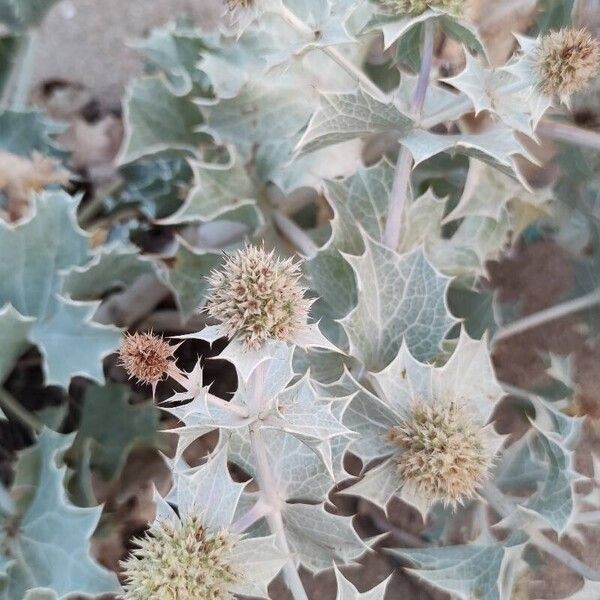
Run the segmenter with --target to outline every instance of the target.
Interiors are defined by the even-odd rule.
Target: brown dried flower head
[[[228,533],[210,534],[204,529],[199,517],[190,516],[179,522],[160,521],[153,525],[145,537],[136,541],[138,548],[122,563],[125,580],[124,600],[233,600],[234,596],[228,590],[239,581],[240,577],[227,559],[235,543],[235,538]]]
[[[464,6],[467,0],[379,0],[381,5],[385,10],[394,15],[402,15],[407,14],[415,16],[423,13],[429,8],[436,8],[452,14],[459,15],[464,11]]]
[[[474,496],[478,485],[487,479],[492,462],[492,458],[479,427],[471,421],[465,409],[453,402],[436,404],[432,406],[420,403],[414,406],[411,416],[390,431],[389,438],[400,450],[396,459],[401,478],[430,503],[440,501],[453,507]]]
[[[248,349],[259,349],[269,340],[291,341],[294,337],[307,323],[311,301],[304,297],[306,289],[300,284],[301,273],[300,266],[291,259],[283,260],[274,257],[273,252],[267,253],[263,248],[249,246],[228,257],[220,270],[216,270],[208,277],[210,292],[206,308],[210,316],[223,323],[227,337],[239,337]]]
[[[598,75],[600,67],[600,43],[585,29],[564,28],[559,31],[552,32],[542,37],[537,52],[536,65],[540,90],[545,94],[552,96],[556,95],[566,102],[572,94],[581,90]]]
[[[175,348],[162,338],[152,333],[136,333],[126,334],[119,349],[120,361],[130,377],[136,378],[143,383],[150,384],[154,386],[167,375],[173,364],[173,355]]]

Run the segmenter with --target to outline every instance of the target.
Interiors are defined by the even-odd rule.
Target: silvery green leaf
[[[71,301],[59,296],[64,270],[85,264],[88,259],[88,241],[86,235],[76,226],[74,212],[77,204],[65,192],[46,192],[36,197],[34,213],[30,219],[14,226],[0,223],[0,253],[5,259],[0,266],[0,273],[3,283],[0,293],[0,306],[10,302],[22,316],[34,317],[29,336],[30,341],[39,345],[44,358],[44,371],[48,382],[67,386],[73,374],[81,374],[101,382],[103,378],[101,359],[116,348],[120,341],[120,335],[117,329],[92,323],[91,318],[98,304]]]
[[[386,369],[374,375],[382,389],[388,404],[400,414],[408,408],[412,399],[416,397],[423,401],[446,400],[465,403],[481,426],[486,424],[500,399],[505,395],[503,388],[498,384],[489,352],[487,339],[472,340],[463,329],[456,347],[452,355],[442,367],[426,365],[415,360],[405,345]]]
[[[161,77],[146,77],[134,81],[128,89],[124,102],[125,139],[118,160],[119,164],[129,163],[143,157],[170,150],[186,151],[193,153],[197,146],[206,138],[198,130],[203,121],[201,113],[193,102],[188,98],[173,95]]]
[[[17,312],[9,303],[0,310],[0,339],[2,339],[2,343],[0,351],[0,382],[4,381],[12,369],[16,361],[27,349],[29,345],[28,338],[32,325],[33,319],[24,317]]]
[[[188,194],[185,202],[177,212],[166,220],[164,224],[174,224],[198,221],[210,221],[241,207],[255,204],[258,192],[248,175],[239,157],[232,152],[231,163],[225,164],[191,162],[194,175],[194,185]]]
[[[320,441],[329,440],[334,437],[349,433],[348,429],[333,415],[330,402],[323,398],[318,397],[310,381],[307,373],[303,378],[281,392],[275,399],[276,413],[265,418],[264,422],[265,426],[277,428],[297,437],[303,441],[308,439]]]
[[[290,501],[322,502],[326,497],[333,483],[331,475],[325,466],[322,459],[309,447],[294,437],[276,429],[265,429],[261,434],[266,448],[275,486],[281,498]],[[247,430],[241,429],[236,431],[221,432],[222,442],[228,446],[229,459],[252,476],[256,476],[254,461]]]
[[[401,112],[392,104],[384,104],[360,88],[357,92],[337,94],[324,94],[321,99],[321,106],[314,114],[303,137],[298,144],[298,149],[303,153],[309,153],[322,148],[375,133],[384,133],[397,132],[399,137],[403,137],[409,133],[413,125],[413,121],[407,116]]]
[[[383,600],[389,583],[390,583],[390,578],[384,581],[374,588],[364,593],[359,593],[355,586],[346,579],[339,570],[337,566],[334,567],[337,585],[337,591],[336,600]]]
[[[296,374],[300,375],[309,371],[312,379],[322,384],[333,383],[339,379],[343,374],[346,365],[354,362],[351,358],[339,353],[317,349],[312,349],[304,350],[296,348],[293,359],[293,367]]]
[[[243,576],[242,582],[234,585],[231,591],[237,594],[254,597],[265,598],[269,597],[267,589],[268,585],[289,559],[282,554],[273,536],[265,537],[242,539],[235,546],[232,551],[232,561],[239,566],[238,570]]]
[[[89,556],[89,539],[97,526],[101,511],[100,507],[82,508],[72,505],[66,496],[63,485],[66,467],[57,465],[57,458],[68,446],[72,437],[56,433],[46,429],[41,434],[34,451],[36,459],[35,490],[27,507],[20,518],[17,533],[9,542],[14,558],[8,564],[8,578],[0,583],[0,593],[4,600],[21,600],[28,590],[36,588],[55,592],[60,599],[75,594],[94,595],[119,591],[119,585],[116,576],[99,565]]]
[[[232,480],[227,465],[227,449],[221,449],[202,465],[186,472],[180,473],[175,472],[176,481],[175,485],[177,500],[177,505],[181,515],[196,514],[203,514],[203,522],[210,530],[219,531],[228,527],[233,519],[239,499],[246,484],[237,483]]]
[[[415,129],[402,134],[400,141],[408,148],[412,155],[416,165],[441,152],[457,152],[481,160],[510,175],[518,174],[514,161],[516,156],[531,158],[530,154],[516,137],[512,129],[501,125],[496,125],[481,133],[454,135],[442,135],[429,132],[422,129]]]
[[[165,27],[153,30],[147,38],[135,42],[130,45],[142,52],[151,63],[167,75],[169,87],[176,96],[184,96],[190,93],[194,86],[207,87],[206,77],[196,67],[201,52],[207,49],[200,31],[184,25],[171,23]]]
[[[481,544],[477,543],[461,546],[451,546],[432,548],[392,550],[390,552],[408,560],[417,567],[409,570],[420,579],[463,600],[478,598],[482,600],[501,600],[510,597],[514,579],[514,567],[522,550],[522,543],[512,545],[509,539],[507,547],[500,543]]]
[[[324,47],[349,43],[354,39],[348,28],[347,23],[350,17],[364,2],[356,2],[356,0],[283,0],[283,4],[289,9],[314,32],[318,32],[318,36],[312,36],[312,40],[306,40],[299,50],[303,50],[310,47]]]
[[[172,263],[164,272],[165,281],[174,292],[178,307],[184,320],[188,318],[196,311],[203,307],[205,299],[209,286],[206,278],[212,270],[219,266],[224,256],[220,253],[196,250],[188,246],[181,240],[172,258]]]
[[[30,340],[39,347],[43,357],[43,369],[47,385],[59,385],[66,388],[74,375],[86,376],[100,383],[104,381],[102,359],[114,351],[122,339],[120,331],[115,327],[97,324],[91,321],[97,307],[88,303],[79,303],[62,300],[50,316],[43,320],[39,320],[31,327]]]
[[[299,563],[312,572],[319,572],[332,567],[332,562],[344,564],[356,559],[369,549],[354,530],[351,517],[344,517],[327,512],[322,504],[312,505],[297,503],[285,505],[282,514],[286,531],[286,536],[295,562]]]
[[[54,142],[54,137],[63,131],[64,127],[49,120],[43,113],[31,110],[23,111],[6,110],[0,112],[0,149],[19,155],[29,157],[35,149],[45,155],[61,155]]]
[[[544,480],[538,484],[538,489],[522,506],[528,511],[532,512],[560,534],[565,531],[570,524],[575,506],[574,484],[578,476],[573,469],[573,451],[555,441],[541,431],[538,431],[538,435],[531,441],[534,458],[546,472]]]
[[[297,83],[294,79],[277,81],[272,78],[269,80],[255,81],[245,85],[236,97],[223,99],[214,104],[204,103],[200,107],[206,118],[206,124],[202,130],[216,137],[220,142],[235,144],[240,149],[247,148],[253,144],[261,144],[274,139],[284,140],[295,136],[308,121],[313,111],[313,102],[310,96],[298,93]]]
[[[65,274],[61,288],[61,292],[75,300],[91,300],[103,298],[107,291],[122,290],[143,275],[157,275],[157,267],[152,260],[142,256],[134,246],[127,246],[120,242],[117,242],[100,247],[88,264],[72,268]]]
[[[387,14],[383,12],[376,13],[371,19],[365,28],[367,31],[374,30],[378,30],[382,31],[384,38],[384,48],[387,49],[395,42],[400,39],[405,35],[414,27],[430,19],[436,18],[445,13],[433,9],[429,9],[416,16],[406,15],[397,15]]]
[[[386,160],[377,165],[367,169],[360,169],[353,176],[341,181],[328,181],[325,185],[325,194],[334,214],[331,224],[332,236],[315,258],[308,262],[307,267],[312,279],[312,286],[327,304],[332,317],[339,318],[346,316],[350,310],[356,306],[357,294],[355,277],[351,267],[340,252],[358,255],[364,251],[359,225],[378,242],[382,239],[393,180],[393,168]]]
[[[352,396],[352,399],[343,415],[343,422],[350,430],[359,434],[352,442],[350,447],[351,451],[359,457],[365,466],[374,459],[390,455],[393,449],[386,439],[386,435],[393,426],[397,425],[397,416],[388,408],[386,404],[355,380],[350,373],[345,372],[337,382],[319,387],[326,393],[331,396],[343,397]]]
[[[355,483],[342,491],[341,493],[347,495],[359,496],[374,504],[385,511],[391,498],[396,495],[402,486],[402,481],[400,477],[398,467],[393,459],[386,459],[379,465],[369,470]]]
[[[36,589],[28,590],[23,600],[59,600],[59,598],[54,591],[46,590],[39,588],[41,589]]]
[[[420,359],[428,359],[439,353],[442,340],[456,320],[449,314],[446,302],[446,296],[449,280],[435,269],[420,249],[402,257],[368,237],[364,235],[365,251],[362,256],[344,256],[355,271],[358,283],[359,297],[357,306],[341,322],[350,340],[351,354],[360,359],[369,371],[381,370],[394,359],[404,339],[413,354]]]

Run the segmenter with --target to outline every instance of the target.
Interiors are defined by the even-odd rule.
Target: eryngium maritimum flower
[[[413,15],[418,15],[423,13],[429,8],[436,8],[452,14],[459,14],[463,11],[466,0],[379,0],[381,6],[388,12],[394,15],[402,15],[406,14]]]
[[[216,270],[209,276],[210,292],[206,308],[210,316],[222,322],[228,337],[241,339],[246,348],[255,350],[263,346],[268,340],[291,341],[298,332],[306,326],[311,302],[304,297],[306,289],[300,284],[301,271],[300,266],[291,259],[283,260],[275,258],[273,252],[268,253],[262,248],[249,246],[228,257],[220,270]]]
[[[587,84],[597,76],[600,68],[600,43],[585,29],[564,28],[559,31],[549,33],[541,38],[538,49],[535,64],[538,76],[539,87],[543,93],[552,96],[557,95],[565,102],[573,94],[585,88]]]
[[[206,531],[198,517],[188,516],[180,522],[159,521],[154,524],[144,538],[137,540],[138,547],[128,559],[122,563],[125,580],[124,600],[233,600],[234,596],[229,591],[233,585],[239,582],[240,576],[228,561],[229,555],[236,541],[235,537],[228,533],[210,534]]]
[[[136,378],[142,383],[150,384],[154,386],[166,376],[173,364],[173,355],[175,348],[162,338],[151,333],[137,333],[127,334],[123,340],[119,349],[120,362],[130,377]]]
[[[241,9],[246,9],[252,6],[255,0],[227,0],[227,3],[229,10],[233,11]]]
[[[390,431],[389,438],[400,450],[396,458],[399,473],[404,482],[430,502],[442,501],[446,505],[454,506],[474,497],[477,487],[487,479],[492,462],[492,458],[485,441],[480,434],[481,429],[472,423],[465,409],[452,402],[432,405],[420,404],[415,405],[410,416],[404,421]]]

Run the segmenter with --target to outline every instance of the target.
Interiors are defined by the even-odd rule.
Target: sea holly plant
[[[575,20],[550,30],[544,24],[514,34],[514,49],[502,64],[490,63],[486,37],[471,19],[470,3],[457,0],[229,0],[220,7],[221,21],[209,32],[182,18],[133,43],[146,60],[147,73],[129,84],[123,99],[124,139],[115,161],[115,186],[83,197],[69,193],[69,156],[57,143],[63,126],[27,105],[28,80],[38,28],[50,3],[0,0],[0,61],[0,172],[0,334],[0,404],[11,426],[27,427],[30,446],[19,455],[9,489],[0,488],[0,599],[90,597],[110,593],[129,600],[311,597],[317,581],[330,581],[324,596],[343,600],[396,598],[400,578],[409,578],[424,596],[434,587],[454,598],[519,599],[550,556],[585,580],[573,599],[594,595],[600,574],[562,541],[585,538],[585,525],[598,523],[597,473],[580,472],[585,404],[577,369],[551,347],[547,377],[526,390],[500,378],[513,338],[526,347],[528,331],[568,316],[570,348],[592,350],[600,296],[596,132],[579,126],[572,110],[596,82],[600,66],[600,43]],[[562,288],[554,306],[523,316],[528,304],[506,300],[494,271],[537,244],[551,244],[573,270],[574,289]],[[151,506],[133,532],[115,526],[128,477],[151,455],[164,469],[133,496]],[[23,387],[33,368],[36,386],[53,386],[60,399],[33,412]],[[553,166],[541,149],[547,142],[571,144]],[[115,538],[126,542],[111,561],[96,552]],[[373,560],[384,567],[363,578]],[[453,60],[440,56],[449,39]]]

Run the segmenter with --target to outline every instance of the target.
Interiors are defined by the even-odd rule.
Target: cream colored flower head
[[[421,14],[429,8],[434,8],[456,15],[460,15],[464,11],[466,0],[379,0],[380,5],[388,12],[393,15],[411,15],[416,16]]]
[[[172,522],[168,520],[158,521],[153,525],[145,537],[136,541],[138,548],[122,563],[125,582],[124,600],[233,600],[234,596],[229,591],[240,579],[240,575],[230,563],[229,557],[237,539],[227,532],[212,534],[207,532],[199,518],[195,516],[187,516],[182,521]]]
[[[438,501],[453,508],[476,496],[476,490],[488,477],[493,461],[493,455],[480,426],[473,422],[465,407],[452,402],[443,402],[435,404],[416,403],[408,417],[389,431],[389,439],[399,449],[394,458],[401,478],[405,484],[411,488],[412,492],[425,498],[432,504]]]
[[[268,340],[292,341],[299,332],[306,327],[311,303],[305,296],[306,289],[300,283],[301,273],[300,266],[291,259],[283,260],[276,258],[273,252],[268,253],[261,247],[248,246],[228,257],[221,269],[214,271],[208,278],[210,289],[206,309],[209,315],[222,323],[225,333],[228,337],[240,339],[247,349],[256,350],[262,347]]]
[[[136,379],[140,382],[154,386],[168,375],[174,364],[173,357],[176,346],[172,346],[163,338],[152,333],[137,333],[131,334],[126,334],[119,349],[120,364],[124,367],[129,376]]]
[[[366,497],[384,509],[394,495],[418,509],[424,520],[432,506],[438,503],[454,508],[476,497],[479,489],[492,475],[496,455],[503,442],[503,437],[495,432],[491,419],[497,403],[505,394],[496,380],[485,337],[474,341],[463,330],[452,355],[442,367],[424,363],[414,359],[405,342],[395,359],[384,369],[373,374],[378,395],[371,394],[367,403],[365,390],[350,403],[350,410],[368,416],[351,425],[360,436],[350,449],[368,465],[379,459],[374,468],[367,468],[362,479],[345,491]]]
[[[537,73],[539,89],[548,96],[559,96],[564,103],[575,93],[582,90],[597,76],[600,69],[600,43],[585,29],[564,28],[559,31],[552,32],[542,37],[539,43],[535,57],[535,69]]]

